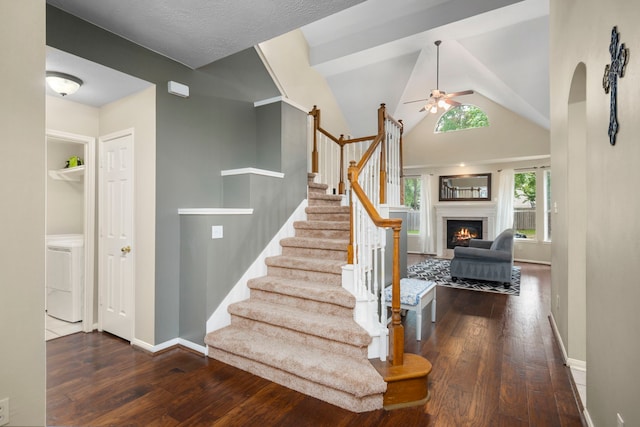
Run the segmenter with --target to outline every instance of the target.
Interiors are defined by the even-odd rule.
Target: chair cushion
[[[400,300],[401,304],[413,306],[420,303],[420,295],[426,290],[434,285],[434,282],[417,279],[403,278],[400,282]],[[391,301],[392,295],[392,286],[385,287],[385,301]]]

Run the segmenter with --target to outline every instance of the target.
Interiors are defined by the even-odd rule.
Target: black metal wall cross
[[[611,33],[611,40],[609,50],[611,57],[611,64],[606,65],[603,78],[603,87],[606,93],[611,92],[610,99],[610,117],[608,133],[611,145],[615,145],[618,130],[617,111],[617,85],[618,77],[624,77],[625,69],[629,59],[629,52],[624,43],[619,44],[619,34],[615,25]]]

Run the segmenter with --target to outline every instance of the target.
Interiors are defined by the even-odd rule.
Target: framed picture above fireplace
[[[491,201],[491,173],[485,173],[483,174],[453,175],[439,177],[439,201]]]

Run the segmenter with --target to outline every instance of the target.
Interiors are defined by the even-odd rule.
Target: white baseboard
[[[207,346],[205,346],[199,345],[187,340],[180,338],[178,338],[178,344],[182,346],[190,349],[194,351],[202,354],[207,357],[208,351]]]
[[[230,324],[231,319],[227,309],[230,304],[249,298],[249,290],[246,283],[249,279],[266,275],[267,269],[265,262],[265,257],[280,255],[281,251],[280,240],[285,237],[293,236],[296,232],[292,224],[296,221],[306,220],[306,214],[305,210],[308,201],[304,199],[289,218],[251,265],[230,291],[207,321],[206,328],[207,333],[220,329]]]
[[[587,409],[585,408],[583,412],[588,427],[595,427],[595,425],[590,417],[590,415]]]
[[[534,264],[549,265],[550,267],[551,263],[551,262],[546,261],[532,260],[526,259],[522,259],[514,258],[514,261],[518,262]]]
[[[573,379],[572,369],[585,371],[587,366],[585,361],[569,358],[566,351],[563,341],[558,330],[556,322],[554,318],[553,313],[549,313],[549,317],[552,327],[552,329],[561,349],[562,355],[565,365],[572,368],[568,370]],[[586,407],[584,407],[583,413],[588,426],[589,427],[595,427]]]
[[[562,353],[563,361],[567,366],[568,364],[568,356],[561,336],[557,327],[557,326],[553,313],[549,313],[549,317],[554,334],[559,344]]]
[[[586,361],[580,360],[579,359],[567,358],[567,365],[573,369],[586,372],[587,368],[587,364]]]
[[[155,353],[179,345],[190,349],[202,354],[206,356],[208,352],[206,347],[194,343],[190,341],[186,340],[182,338],[175,338],[157,345],[153,345],[141,340],[135,338],[131,341],[131,345],[138,347],[151,353]]]

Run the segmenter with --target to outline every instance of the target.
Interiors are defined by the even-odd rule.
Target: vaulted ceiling
[[[407,132],[424,118],[420,103],[404,104],[405,102],[428,97],[431,90],[436,88],[436,53],[434,41],[441,40],[439,89],[449,92],[471,89],[545,128],[549,127],[548,25],[548,0],[334,0],[330,1],[302,0],[259,1],[245,0],[224,1],[220,0],[138,0],[134,2],[70,0],[46,0],[52,5],[134,42],[193,68],[200,67],[294,29],[301,27],[310,47],[310,64],[325,76],[341,107],[353,135],[367,135],[375,128],[375,117],[371,113],[383,101],[395,118],[403,118]]]

